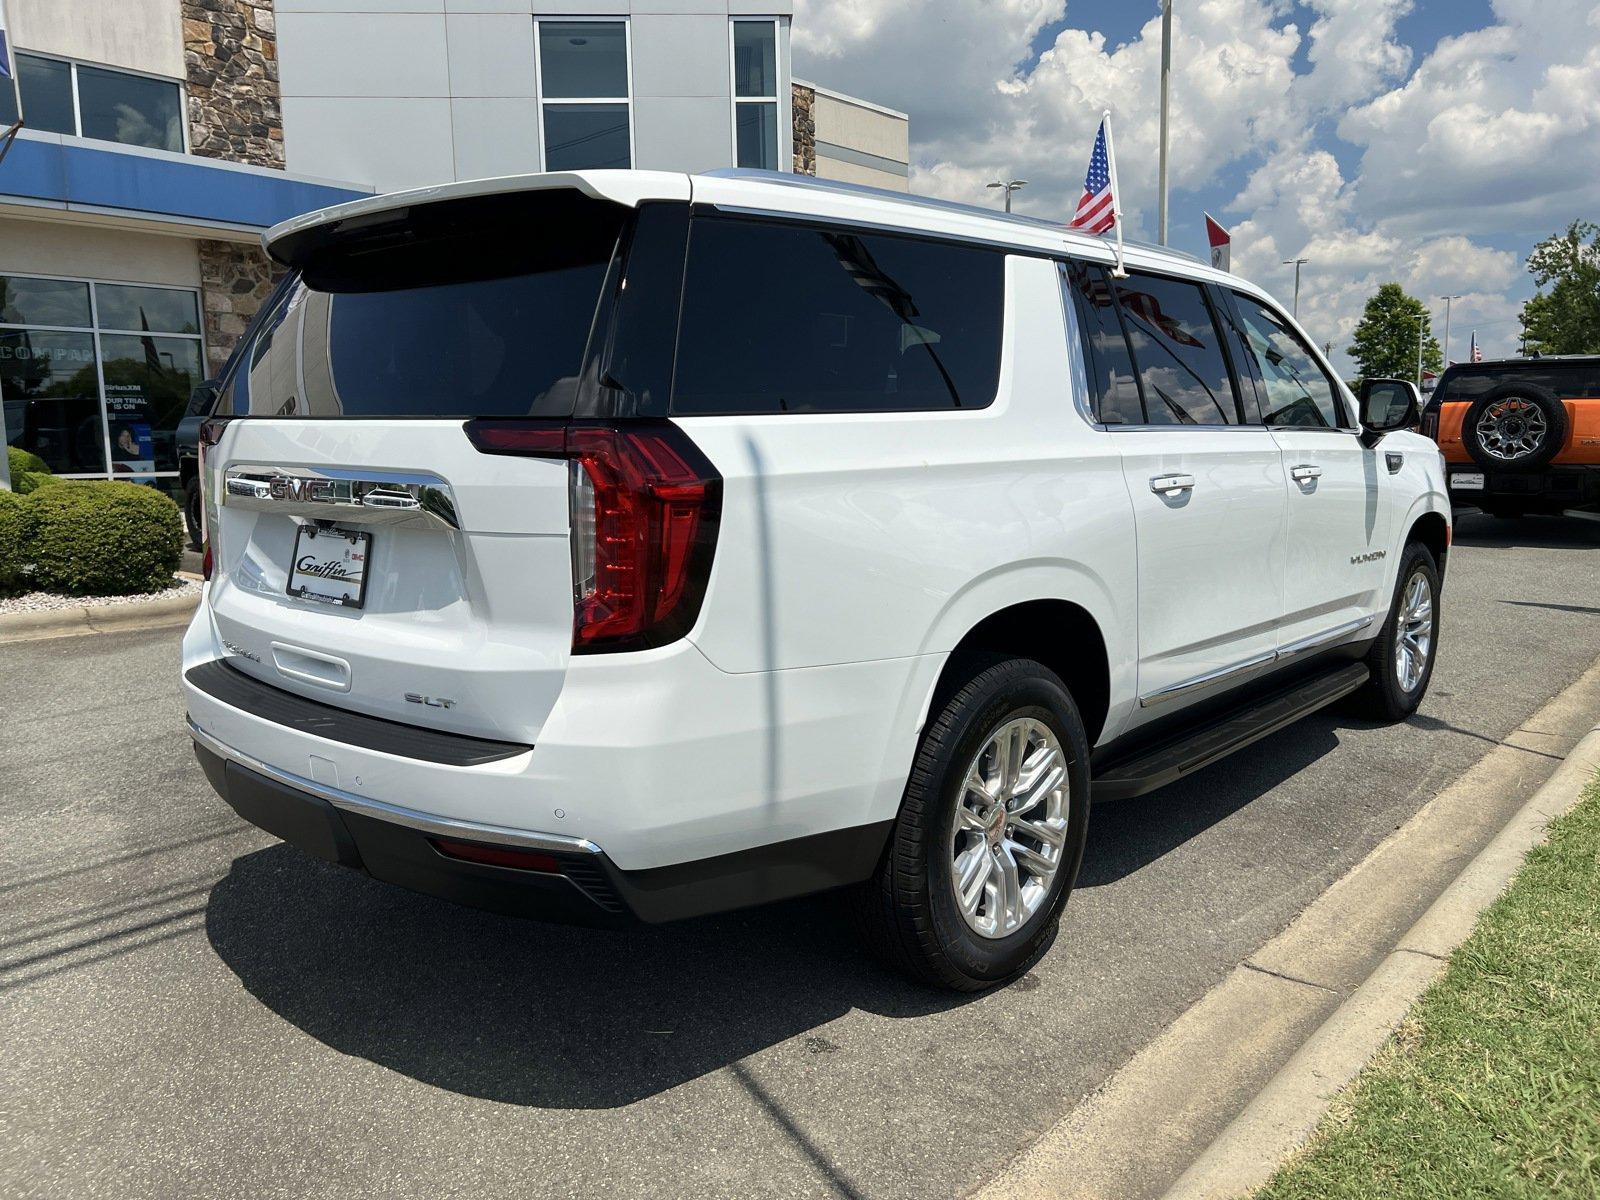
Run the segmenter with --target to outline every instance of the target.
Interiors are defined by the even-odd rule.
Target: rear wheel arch
[[[1090,746],[1094,746],[1103,729],[1109,711],[1110,691],[1110,667],[1106,640],[1094,616],[1081,605],[1062,599],[1038,599],[1018,603],[991,613],[970,629],[953,648],[931,693],[926,715],[938,712],[944,701],[970,678],[976,664],[996,657],[1033,659],[1060,676],[1078,708]]]

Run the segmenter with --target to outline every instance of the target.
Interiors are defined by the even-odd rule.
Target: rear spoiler
[[[263,236],[263,247],[274,260],[293,269],[301,269],[332,243],[363,240],[362,233],[401,229],[416,211],[435,205],[501,196],[567,191],[598,201],[631,208],[647,200],[689,201],[690,177],[682,173],[631,170],[598,170],[577,172],[555,172],[466,181],[370,197],[310,212],[272,226]]]

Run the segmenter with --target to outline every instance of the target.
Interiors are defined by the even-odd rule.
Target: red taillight
[[[466,433],[479,450],[490,453],[560,458],[568,461],[574,591],[574,651],[638,650],[664,644],[687,634],[697,615],[709,574],[720,515],[721,477],[682,430],[667,422],[541,424],[498,421],[469,421]]]
[[[213,570],[213,550],[208,538],[203,544],[202,569],[202,579],[210,581]]]

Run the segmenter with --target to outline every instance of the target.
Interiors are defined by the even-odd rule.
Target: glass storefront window
[[[0,323],[6,324],[87,327],[92,324],[88,283],[78,281],[0,276]]]
[[[96,291],[99,325],[103,329],[133,330],[190,334],[199,333],[197,297],[194,292],[132,285],[98,284]]]
[[[174,435],[194,387],[202,381],[199,343],[196,339],[104,333],[101,337],[106,406],[113,475],[138,475],[154,471],[177,471],[178,465]]]
[[[4,398],[8,442],[39,455],[55,474],[105,472],[105,455],[93,334],[47,330],[0,330],[0,395]]]
[[[194,290],[0,275],[0,398],[4,403],[6,440],[42,457],[55,473],[105,475],[153,484],[176,492],[178,465],[176,431],[194,387],[203,381],[204,369],[197,294]]]

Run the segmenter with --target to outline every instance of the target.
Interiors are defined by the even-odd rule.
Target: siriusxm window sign
[[[40,456],[55,474],[114,477],[176,489],[178,465],[175,432],[192,390],[203,378],[198,296],[191,290],[12,275],[0,277],[0,390],[7,443]]]

